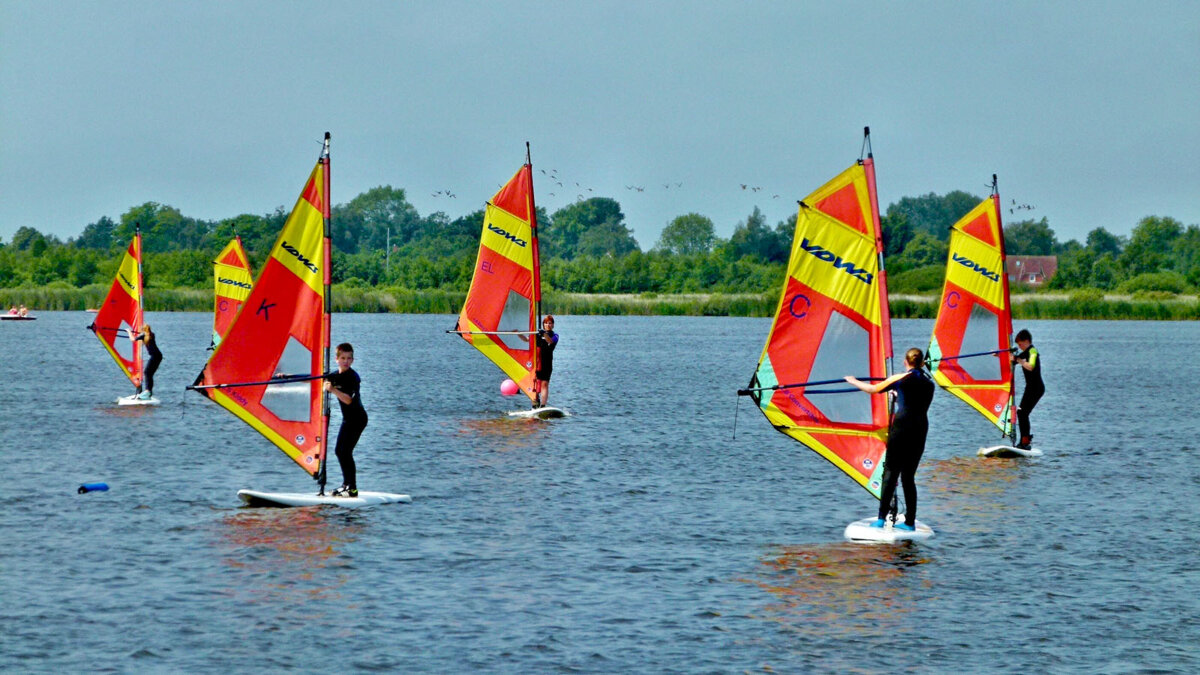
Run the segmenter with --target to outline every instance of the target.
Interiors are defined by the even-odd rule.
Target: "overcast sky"
[[[317,156],[324,131],[332,132],[333,202],[342,203],[379,184],[402,188],[422,215],[441,210],[453,218],[477,210],[524,161],[524,141],[532,142],[536,198],[550,213],[582,197],[614,197],[643,249],[649,250],[671,218],[691,211],[709,216],[723,238],[758,205],[772,224],[795,215],[795,202],[859,158],[862,126],[870,125],[882,208],[903,197],[962,190],[985,197],[992,172],[999,174],[1002,201],[1031,205],[1005,219],[1046,218],[1060,240],[1080,239],[1097,226],[1126,236],[1144,215],[1172,216],[1186,224],[1200,224],[1200,2],[749,2],[745,0],[682,2],[456,2],[297,2],[0,0],[0,239],[27,225],[66,239],[104,215],[116,220],[131,207],[152,200],[205,220],[291,207]],[[556,172],[562,187],[539,173]]]

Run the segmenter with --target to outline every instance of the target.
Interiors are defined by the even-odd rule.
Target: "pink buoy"
[[[505,379],[500,386],[500,391],[503,396],[511,396],[515,395],[520,391],[518,386],[512,379]]]

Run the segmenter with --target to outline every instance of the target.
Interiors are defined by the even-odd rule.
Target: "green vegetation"
[[[668,223],[654,248],[644,252],[634,238],[616,199],[600,197],[579,201],[551,214],[538,210],[546,309],[558,313],[769,316],[774,312],[795,225],[790,217],[771,226],[757,207],[723,240],[711,219],[695,212],[682,215]],[[9,242],[0,241],[0,303],[50,310],[95,308],[101,301],[136,227],[143,231],[145,285],[150,310],[208,310],[212,305],[211,260],[236,232],[258,271],[288,214],[282,207],[264,216],[245,214],[217,221],[191,219],[170,206],[149,202],[129,209],[117,222],[104,216],[65,242],[27,226],[19,228]],[[1013,305],[1019,318],[1088,318],[1197,319],[1195,295],[1200,284],[1200,226],[1151,215],[1137,222],[1128,238],[1096,227],[1083,242],[1059,242],[1046,219],[1009,222],[1004,229],[1010,255],[1057,255],[1059,271],[1041,294]],[[439,211],[422,217],[406,199],[405,190],[381,185],[333,208],[335,311],[457,313],[471,278],[483,216],[482,210],[454,219]],[[949,227],[982,198],[960,191],[904,198],[889,207],[882,221],[890,290],[893,317],[933,316],[934,297],[942,285]],[[1014,285],[1014,294],[1031,290]]]

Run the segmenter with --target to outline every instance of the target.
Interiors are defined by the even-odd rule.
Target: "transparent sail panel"
[[[133,334],[132,328],[126,321],[122,320],[120,326],[122,332],[118,332],[113,341],[113,347],[123,360],[130,361],[134,359],[133,342],[128,336]],[[140,347],[141,343],[137,343]]]
[[[869,351],[869,332],[835,310],[831,316],[816,355],[809,381],[841,380],[845,375],[853,375],[865,380],[870,374]],[[811,393],[831,389],[842,389],[851,386],[845,383],[811,387],[807,397],[833,422],[860,424],[872,424],[870,396],[859,392],[828,394]]]
[[[297,382],[268,385],[261,400],[263,406],[280,419],[285,421],[306,422],[310,420],[310,401],[312,382]],[[275,369],[275,376],[294,375],[310,375],[312,352],[292,336],[289,340]]]
[[[983,306],[976,303],[972,308],[964,333],[961,354],[971,354],[997,350],[998,316]],[[994,381],[1002,379],[1000,359],[994,356],[978,356],[961,359],[957,363],[974,381]]]
[[[511,289],[508,294],[497,330],[502,331],[529,331],[531,304],[529,299],[522,296]],[[502,335],[497,337],[504,345],[513,350],[521,351],[529,349],[529,343],[516,335]]]

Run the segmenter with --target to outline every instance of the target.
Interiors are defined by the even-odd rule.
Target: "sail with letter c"
[[[135,228],[135,234],[120,264],[109,290],[92,323],[89,327],[134,386],[141,386],[143,374],[143,360],[141,343],[134,340],[143,327],[143,313],[142,239],[139,228]]]
[[[330,276],[329,231],[329,134],[325,135],[323,150],[243,306],[190,389],[194,389],[233,413],[276,445],[311,476],[323,482],[328,422],[328,403],[320,380],[328,370],[329,328],[328,288]]]
[[[253,285],[253,278],[248,259],[240,238],[235,235],[214,260],[214,320],[211,346],[215,347],[225,336],[244,301],[248,298]]]
[[[537,397],[534,391],[537,353],[535,336],[540,318],[541,294],[536,212],[534,201],[532,167],[527,154],[527,163],[487,202],[479,250],[471,284],[454,331],[499,367],[532,401]]]
[[[1005,249],[998,194],[993,179],[993,193],[953,225],[950,234],[946,276],[929,348],[929,361],[933,378],[940,386],[968,404],[1008,436],[1014,435],[1013,371],[1009,354],[1012,336],[1012,322],[1009,284],[1005,268]]]
[[[877,381],[887,377],[892,348],[873,160],[871,153],[808,196],[800,204],[786,279],[767,340],[749,387],[738,393],[751,395],[772,426],[829,460],[878,499],[889,424],[889,411],[886,396],[866,396],[843,380],[845,374]]]

